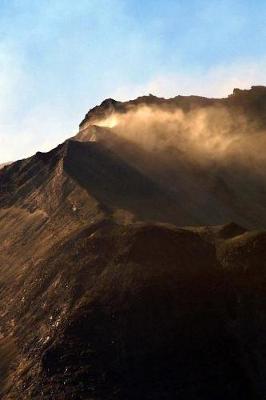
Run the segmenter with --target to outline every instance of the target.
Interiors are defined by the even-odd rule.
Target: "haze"
[[[144,105],[122,114],[114,113],[104,119],[94,122],[96,126],[109,128],[121,138],[133,143],[147,152],[155,154],[159,156],[175,152],[177,156],[185,159],[197,165],[207,166],[214,163],[225,164],[232,163],[252,167],[253,173],[261,173],[266,164],[265,150],[265,130],[257,127],[247,119],[243,113],[231,113],[225,107],[217,106],[196,109],[186,112],[179,108],[169,110],[158,107]]]

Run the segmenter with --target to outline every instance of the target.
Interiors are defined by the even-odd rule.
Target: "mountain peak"
[[[112,98],[108,98],[104,100],[101,104],[101,106],[106,107],[110,107],[114,106],[119,102]]]
[[[232,93],[226,98],[208,98],[206,97],[193,95],[187,96],[178,95],[172,98],[168,98],[158,97],[152,94],[141,96],[135,99],[123,102],[108,98],[104,100],[101,104],[89,110],[85,117],[81,122],[79,127],[81,131],[85,129],[90,125],[97,125],[97,123],[115,113],[124,114],[141,106],[154,107],[162,107],[163,109],[172,111],[176,109],[180,109],[186,111],[214,106],[222,106],[228,109],[234,107],[248,115],[255,112],[257,115],[257,111],[266,111],[266,104],[265,100],[266,92],[266,86],[253,86],[249,89],[243,89],[235,88]],[[254,109],[258,107],[259,102],[259,110]],[[254,117],[251,114],[251,119]]]

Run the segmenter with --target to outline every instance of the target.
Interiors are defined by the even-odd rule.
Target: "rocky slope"
[[[233,110],[245,109],[258,125],[264,125],[265,88],[258,87],[246,92],[236,91],[229,99],[216,100],[193,97],[164,100],[150,96],[127,103],[119,103],[109,100],[88,114],[78,135],[48,153],[38,153],[30,158],[13,163],[0,171],[0,321],[0,393],[3,400],[44,399],[50,400],[89,399],[205,399],[263,399],[266,395],[266,308],[265,285],[266,233],[262,230],[248,231],[246,227],[264,228],[266,219],[265,208],[264,174],[259,178],[229,165],[210,170],[176,157],[158,157],[158,152],[146,158],[146,150],[118,135],[115,129],[95,125],[95,121],[106,117],[105,113],[120,112],[143,101],[167,107],[207,107],[217,102],[229,103]],[[225,223],[231,219],[238,223]]]

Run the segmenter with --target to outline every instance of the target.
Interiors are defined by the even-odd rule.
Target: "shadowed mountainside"
[[[158,399],[162,398],[199,399],[261,399],[265,394],[265,294],[265,233],[249,233],[235,225],[184,230],[169,226],[140,224],[123,226],[103,221],[70,235],[68,240],[52,246],[37,264],[21,271],[17,277],[9,282],[5,295],[5,312],[2,316],[2,333],[13,352],[8,353],[9,374],[5,374],[5,398],[30,399],[85,399],[89,398],[112,399]],[[16,352],[12,347],[16,342]]]

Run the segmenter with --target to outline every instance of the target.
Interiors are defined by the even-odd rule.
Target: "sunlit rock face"
[[[0,186],[11,189],[0,192],[0,396],[2,400],[21,399],[78,399],[125,400],[176,399],[187,400],[262,399],[266,397],[266,303],[265,299],[266,269],[266,202],[264,162],[265,88],[255,87],[248,91],[235,90],[232,96],[220,100],[180,96],[169,100],[148,96],[124,103],[109,99],[88,113],[77,135],[46,154],[39,152],[30,158],[13,163],[0,170]]]

